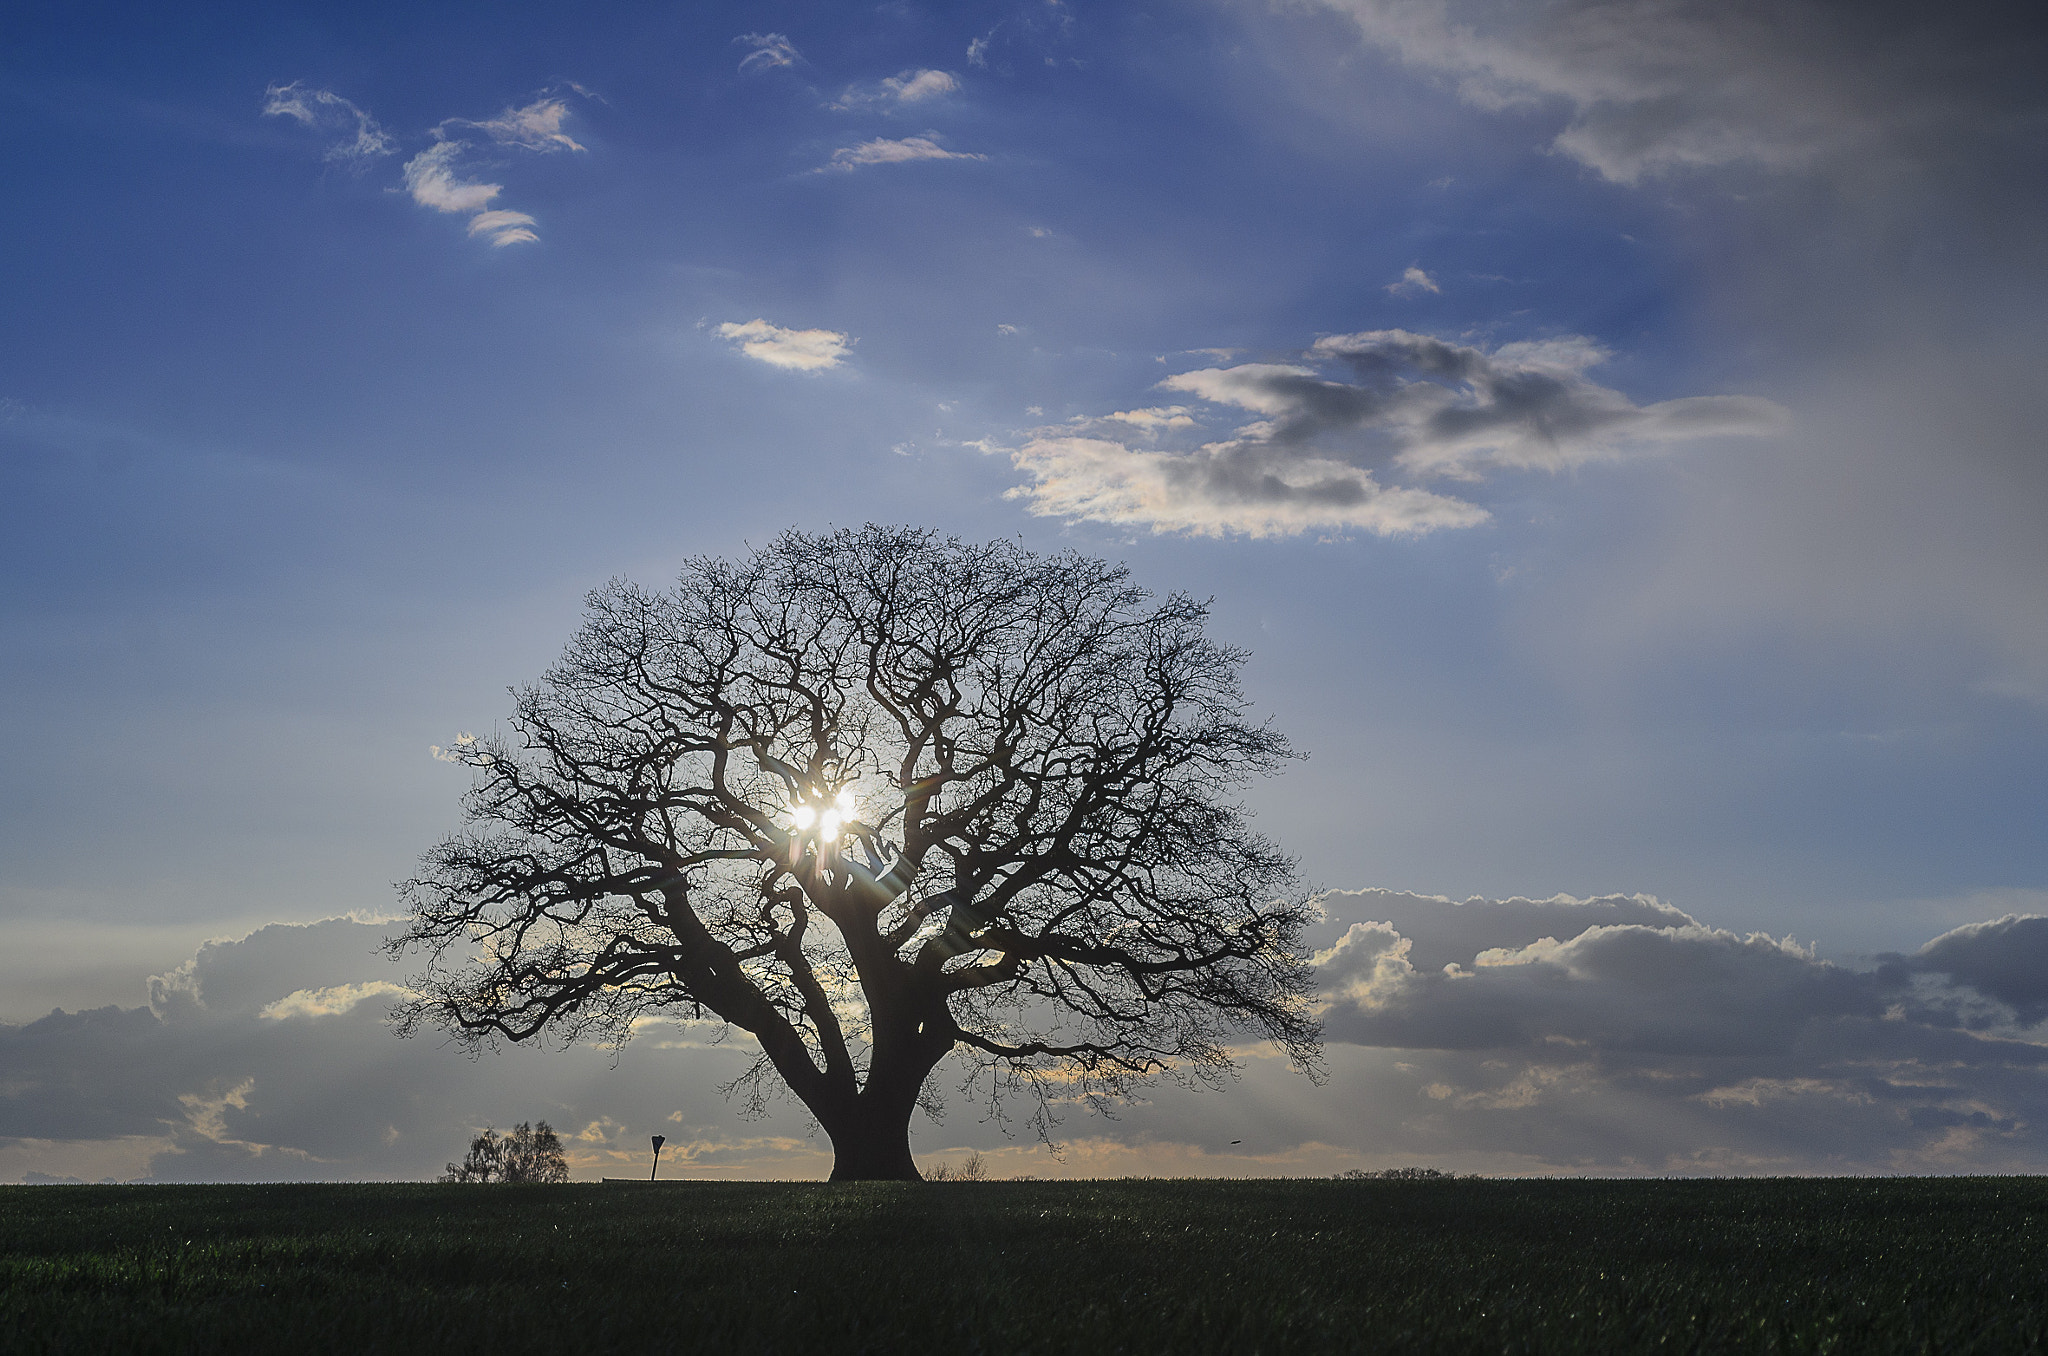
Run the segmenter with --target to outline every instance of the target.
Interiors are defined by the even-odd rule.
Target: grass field
[[[8,1352],[728,1351],[733,1352],[1142,1352],[1563,1351],[2022,1352],[2048,1341],[2048,1178],[1687,1181],[1172,1181],[493,1187],[428,1185],[0,1188],[0,1348]]]

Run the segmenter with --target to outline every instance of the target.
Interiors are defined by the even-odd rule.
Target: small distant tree
[[[566,1183],[569,1179],[565,1155],[557,1133],[544,1120],[533,1126],[523,1122],[503,1137],[490,1127],[472,1140],[466,1159],[460,1164],[450,1163],[440,1182]]]
[[[833,1142],[835,1179],[917,1178],[907,1132],[934,1066],[957,1051],[995,1096],[1021,1080],[1048,1102],[1113,1098],[1148,1075],[1202,1082],[1229,1068],[1233,1037],[1266,1037],[1309,1070],[1320,1049],[1302,930],[1313,915],[1285,852],[1251,829],[1234,791],[1291,755],[1283,736],[1250,718],[1237,675],[1246,653],[1205,637],[1206,606],[1184,595],[1151,598],[1118,566],[1072,554],[1038,556],[1011,542],[972,545],[914,529],[874,527],[819,536],[791,532],[742,560],[692,559],[668,591],[615,583],[591,595],[586,624],[541,684],[518,692],[510,738],[462,738],[450,755],[476,771],[465,829],[430,852],[405,891],[412,918],[389,950],[427,954],[399,1033],[440,1025],[471,1046],[552,1035],[623,1041],[644,1017],[718,1018],[753,1035],[761,1057],[733,1087],[753,1099],[777,1081],[803,1102]]]
[[[958,1169],[945,1162],[941,1162],[927,1175],[927,1180],[937,1182],[952,1181],[978,1182],[985,1179],[987,1174],[986,1162],[980,1152],[971,1150]]]

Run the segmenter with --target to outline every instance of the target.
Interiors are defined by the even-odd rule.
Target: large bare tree
[[[664,592],[617,581],[591,595],[587,619],[557,666],[517,696],[510,737],[464,739],[454,753],[476,770],[464,830],[432,850],[405,889],[412,919],[390,950],[428,957],[399,1026],[441,1025],[473,1045],[553,1034],[621,1041],[650,1014],[724,1021],[759,1042],[751,1094],[779,1077],[832,1139],[835,1179],[916,1178],[908,1127],[935,1065],[958,1050],[999,1093],[1027,1085],[1045,1100],[1105,1098],[1150,1074],[1205,1080],[1230,1067],[1224,1042],[1234,1031],[1277,1041],[1305,1069],[1319,1053],[1300,934],[1309,912],[1283,852],[1249,828],[1234,791],[1290,754],[1283,736],[1249,719],[1237,675],[1246,654],[1204,637],[1205,605],[1180,594],[1157,600],[1106,561],[873,526],[823,535],[790,534],[740,560],[692,559]]]

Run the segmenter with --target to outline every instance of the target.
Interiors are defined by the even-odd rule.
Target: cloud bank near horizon
[[[1789,939],[1734,935],[1648,896],[1454,901],[1380,889],[1326,894],[1329,941],[1316,955],[1334,1080],[1314,1091],[1249,1050],[1244,1084],[1198,1095],[1164,1087],[1120,1109],[1114,1122],[1071,1111],[1058,1131],[1084,1147],[1072,1162],[1039,1162],[983,1124],[919,1122],[921,1146],[968,1142],[1040,1175],[1143,1170],[1149,1155],[1179,1170],[1260,1173],[1432,1159],[1479,1171],[2037,1171],[2048,1165],[2048,917],[2016,915],[1955,929],[1867,971],[1832,965]],[[647,1134],[662,1132],[684,1148],[676,1169],[700,1175],[806,1176],[823,1172],[825,1151],[794,1107],[748,1125],[715,1092],[741,1068],[750,1046],[711,1027],[647,1023],[613,1067],[606,1051],[513,1049],[474,1062],[429,1040],[395,1041],[382,1019],[400,975],[374,948],[387,925],[338,919],[307,925],[271,925],[234,941],[206,943],[188,963],[148,980],[148,1006],[63,1012],[0,1029],[0,1173],[193,1180],[431,1176],[482,1125],[546,1118],[562,1130],[580,1176],[627,1170],[643,1161]]]

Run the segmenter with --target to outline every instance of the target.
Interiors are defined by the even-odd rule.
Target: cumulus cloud
[[[2040,970],[1978,968],[1997,939],[2022,935],[2027,960],[2048,960],[2048,947],[2014,918],[1958,930],[1871,972],[1832,965],[1788,938],[1728,933],[1647,896],[1453,901],[1384,890],[1329,894],[1323,905],[1344,931],[1316,960],[1323,978],[1326,1035],[1333,1043],[1398,1052],[1409,1092],[1408,1125],[1469,1146],[1535,1147],[1552,1162],[1646,1169],[1920,1170],[2039,1161],[2048,1150],[2048,1047],[2034,1033]],[[1956,983],[2003,992],[2004,1021],[1965,1031],[1942,1000]],[[1912,988],[1907,971],[1943,976],[1948,983]]]
[[[2008,44],[1987,44],[1980,30],[1999,26],[1995,14],[1933,15],[1922,7],[1891,12],[1824,3],[1748,0],[1574,0],[1534,6],[1503,0],[1320,0],[1355,21],[1363,36],[1413,66],[1449,76],[1466,102],[1492,110],[1559,102],[1571,116],[1553,147],[1621,183],[1668,171],[1745,163],[1781,170],[1859,154],[1948,124],[2008,116],[2000,89],[2030,79]]]
[[[802,57],[786,36],[778,33],[748,33],[735,38],[734,43],[751,49],[738,65],[741,72],[759,72],[793,65],[801,61]]]
[[[1411,485],[1385,485],[1381,476],[1473,482],[1509,470],[1561,471],[1595,461],[1622,459],[1680,440],[1773,433],[1786,423],[1785,411],[1765,400],[1741,396],[1688,397],[1641,406],[1584,375],[1608,355],[1594,341],[1574,336],[1512,343],[1490,350],[1397,329],[1324,336],[1294,362],[1210,367],[1169,376],[1159,387],[1260,416],[1225,439],[1182,450],[1135,448],[1097,434],[1108,421],[1125,420],[1149,435],[1198,423],[1185,405],[1165,420],[1136,410],[1033,433],[1012,458],[1033,480],[1013,493],[1041,514],[1147,526],[1157,531],[1266,535],[1357,529],[1383,534],[1413,534],[1483,523],[1488,513],[1476,505]]]
[[[289,117],[311,129],[341,136],[327,150],[325,158],[360,168],[377,159],[397,152],[397,142],[367,113],[331,90],[312,88],[297,80],[287,85],[271,85],[266,92],[263,115]]]
[[[757,317],[749,322],[725,322],[716,327],[720,336],[736,343],[745,356],[781,368],[808,371],[823,370],[839,366],[849,352],[852,341],[847,334],[823,329],[794,330],[773,325]]]
[[[859,166],[929,160],[986,160],[987,156],[976,153],[947,151],[928,135],[897,139],[877,138],[834,151],[827,169],[850,170]]]
[[[1404,270],[1401,278],[1387,285],[1384,290],[1397,297],[1411,297],[1424,293],[1439,294],[1441,289],[1438,283],[1425,271],[1417,265],[1411,265]]]

